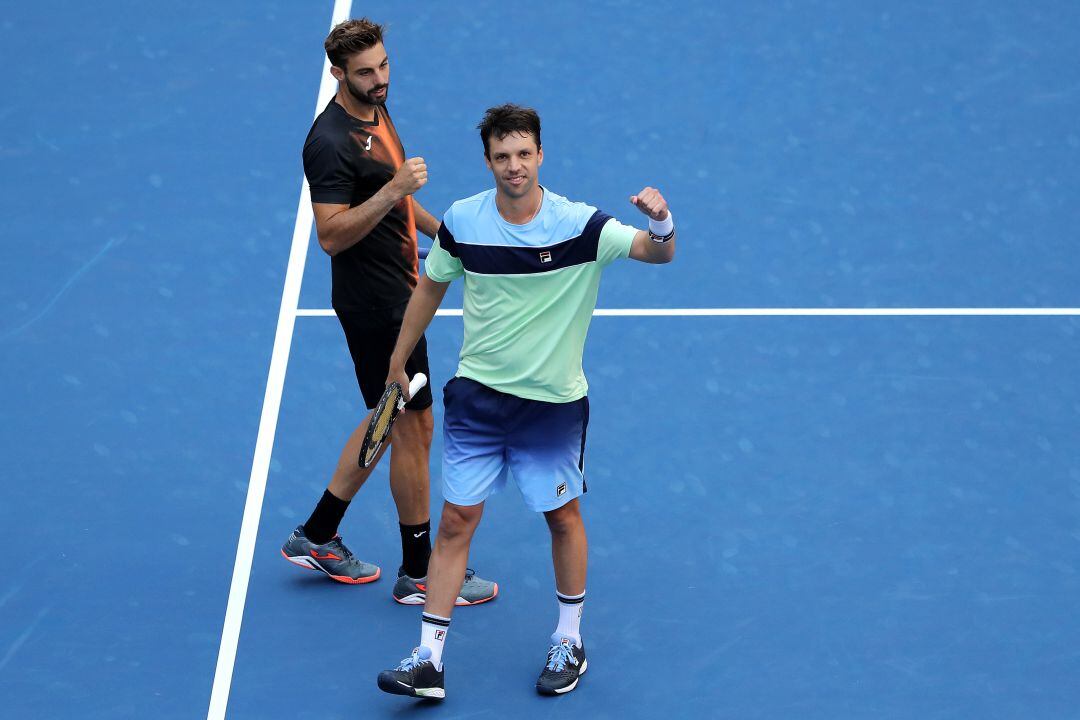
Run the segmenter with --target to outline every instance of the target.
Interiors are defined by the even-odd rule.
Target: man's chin
[[[501,184],[504,194],[515,199],[525,197],[531,189],[532,185],[531,183],[527,182],[519,186],[515,186],[504,182]]]

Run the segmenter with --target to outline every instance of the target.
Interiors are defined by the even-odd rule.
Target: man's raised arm
[[[670,262],[674,258],[675,246],[675,231],[671,214],[666,201],[657,189],[646,187],[638,195],[631,196],[630,201],[643,213],[649,217],[649,231],[638,231],[634,238],[629,257],[643,262],[657,264]]]
[[[401,165],[392,179],[366,201],[352,208],[344,204],[312,203],[318,240],[323,250],[333,256],[348,249],[366,237],[394,206],[404,198],[418,191],[428,180],[427,167],[422,158],[411,158]]]

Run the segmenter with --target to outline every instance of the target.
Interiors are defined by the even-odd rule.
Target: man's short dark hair
[[[366,18],[347,20],[335,26],[328,35],[324,43],[324,47],[331,65],[347,70],[347,61],[350,56],[368,49],[382,42],[384,27],[372,21]]]
[[[488,109],[478,127],[484,147],[485,156],[490,158],[490,138],[501,140],[512,133],[530,134],[534,137],[538,151],[541,147],[541,126],[539,116],[535,110],[512,104],[506,104]]]

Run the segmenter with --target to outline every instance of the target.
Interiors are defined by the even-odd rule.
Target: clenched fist
[[[398,196],[403,198],[417,192],[427,181],[428,176],[426,163],[423,158],[417,157],[406,160],[399,168],[389,184]]]
[[[667,203],[659,191],[651,187],[646,187],[636,195],[630,196],[630,202],[636,206],[640,211],[656,221],[663,221],[668,215],[668,208]]]

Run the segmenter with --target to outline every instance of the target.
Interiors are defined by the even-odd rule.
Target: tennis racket
[[[400,383],[394,382],[387,387],[373,412],[360,449],[358,462],[361,468],[368,468],[375,460],[384,444],[391,434],[392,426],[399,412],[405,407],[406,401]],[[413,397],[427,384],[427,376],[418,372],[409,382],[409,398]]]

